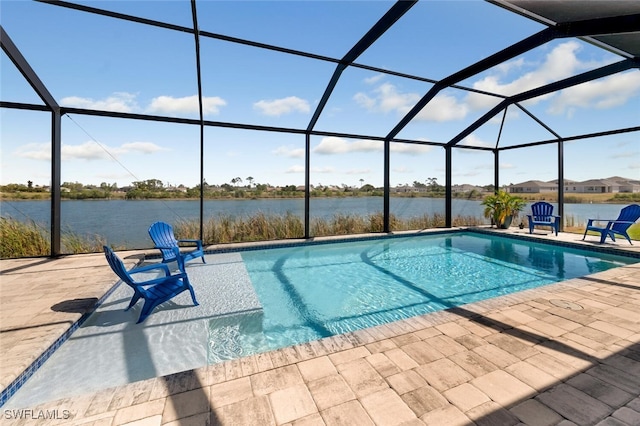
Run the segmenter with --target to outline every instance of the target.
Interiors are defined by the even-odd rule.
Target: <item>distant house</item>
[[[451,189],[453,193],[467,193],[473,191],[482,192],[486,192],[486,189],[482,187],[468,184],[461,184],[459,185],[455,184],[457,185],[452,185]]]
[[[390,191],[392,192],[401,193],[414,192],[414,188],[415,189],[413,186],[405,185],[399,185],[394,188],[391,188]]]
[[[187,188],[182,185],[178,186],[168,186],[166,189],[167,192],[178,192],[185,193],[187,192]]]
[[[605,180],[597,179],[593,179],[585,181],[574,183],[573,187],[577,188],[568,192],[587,193],[603,193],[614,192],[613,187],[608,184]]]
[[[557,191],[558,187],[557,183],[551,182],[545,182],[537,180],[532,180],[524,182],[507,186],[510,193],[533,193],[550,192]]]
[[[593,179],[582,182],[564,179],[564,193],[636,193],[640,192],[640,181],[615,176],[610,178],[598,179]],[[529,193],[556,192],[558,189],[558,179],[547,182],[537,180],[533,180],[511,185],[508,188],[509,192],[514,193]]]
[[[426,187],[418,187],[407,185],[399,185],[394,188],[391,188],[391,192],[402,193],[418,193],[427,192],[430,190]]]
[[[565,192],[588,193],[635,193],[640,192],[640,181],[634,180],[630,180],[618,176],[602,179],[594,179],[581,182],[575,182],[570,185],[565,185]]]
[[[629,193],[640,193],[640,180],[629,180],[625,182],[620,184],[620,191],[618,192]]]

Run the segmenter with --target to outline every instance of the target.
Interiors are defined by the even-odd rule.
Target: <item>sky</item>
[[[24,0],[0,0],[0,23],[60,106],[198,119],[196,59],[192,35]],[[216,121],[306,130],[335,68],[335,63],[203,38],[200,43],[204,119]],[[422,1],[418,3],[355,61],[362,64],[437,81],[543,29],[542,25],[480,0]],[[122,187],[141,180],[159,179],[166,185],[196,186],[200,181],[200,128],[196,126],[69,114],[62,118],[62,181],[98,185],[104,182]],[[387,1],[197,1],[199,29],[338,59],[344,55],[394,3]],[[304,185],[305,135],[208,127],[204,133],[204,178],[208,184],[239,184]],[[433,84],[349,66],[342,74],[313,130],[378,137],[385,137]],[[551,130],[564,137],[636,126],[640,123],[640,71],[632,70],[524,102],[522,106]],[[557,39],[460,83],[466,87],[509,96],[624,59],[579,39]],[[36,185],[50,185],[50,117],[49,113],[1,108],[0,113],[0,184],[32,182]],[[311,185],[383,186],[383,143],[375,140],[328,136],[311,136]],[[638,132],[564,143],[564,178],[578,181],[616,176],[640,180],[640,136]],[[501,99],[451,87],[440,92],[396,137],[445,144],[498,103]],[[554,139],[554,135],[517,107],[511,105],[503,119],[502,113],[463,140],[459,145],[493,147]],[[391,186],[445,180],[445,150],[438,146],[396,143],[391,145]],[[556,144],[500,152],[500,184],[536,180],[548,181],[558,178],[558,152]],[[192,26],[189,0],[147,1],[76,2],[182,26]],[[475,150],[453,149],[453,184],[492,185],[494,155]],[[3,51],[0,64],[0,99],[4,101],[43,104]]]

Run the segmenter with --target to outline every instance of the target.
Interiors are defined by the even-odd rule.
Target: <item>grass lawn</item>
[[[631,239],[635,241],[640,241],[640,224],[636,223],[628,229],[628,233]],[[581,236],[584,232],[585,228],[584,226],[581,227],[565,227],[564,231],[566,232],[580,234]],[[590,231],[587,235],[593,235],[598,236],[601,234]]]

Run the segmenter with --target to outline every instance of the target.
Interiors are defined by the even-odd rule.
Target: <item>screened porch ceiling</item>
[[[226,120],[205,120],[209,125],[341,135],[365,138],[489,150],[613,133],[638,130],[637,123],[624,121],[611,128],[611,122],[585,123],[583,134],[566,133],[561,118],[554,117],[535,107],[525,107],[526,101],[584,83],[639,67],[640,43],[640,1],[597,0],[489,0],[478,12],[498,7],[529,19],[525,21],[496,14],[483,21],[482,15],[470,17],[461,10],[470,2],[454,2],[443,12],[431,11],[428,2],[359,2],[354,9],[344,9],[340,2],[327,2],[332,12],[321,11],[332,19],[319,25],[310,16],[298,16],[296,2],[195,2],[200,33],[201,79],[201,96],[217,95],[232,98],[231,90],[252,90],[271,85],[264,65],[285,55],[292,59],[286,65],[290,72],[307,76],[298,83],[313,88],[310,95],[317,99],[308,116],[276,121],[244,113],[240,108]],[[107,29],[113,36],[113,48],[104,54],[129,58],[145,46],[126,46],[126,30],[130,25],[144,24],[154,29],[148,35],[150,43],[162,43],[171,31],[181,33],[181,53],[171,50],[166,54],[177,58],[161,62],[178,70],[155,70],[168,78],[184,76],[187,84],[196,86],[193,57],[193,15],[188,1],[165,2],[171,7],[148,7],[154,2],[60,2],[34,1],[20,13],[6,9],[2,23],[6,37],[12,37],[12,26],[27,23],[29,8],[45,8],[51,12],[50,26],[41,29],[43,35],[51,35],[36,45],[14,44],[34,71],[20,84],[33,83],[34,76],[42,82],[42,87],[68,113],[102,114],[144,119],[143,115],[66,106],[60,102],[70,92],[68,87],[58,87],[56,73],[67,72],[48,65],[52,53],[79,68],[78,74],[87,73],[76,82],[81,92],[83,85],[99,84],[99,80],[87,77],[95,69],[81,65],[82,51],[73,46],[73,34],[62,23],[84,20],[105,38]],[[553,41],[570,38],[579,39],[614,53],[607,66],[596,66],[583,72],[518,93],[488,89],[473,83],[488,73],[525,53]],[[394,84],[401,79],[412,93],[422,93],[422,97],[401,114],[387,115],[374,123],[360,118],[355,110],[347,111],[358,118],[347,124],[332,119],[333,111],[343,108],[346,86],[373,73],[384,73]],[[426,117],[437,115],[439,95],[460,97],[462,93],[475,98],[485,109],[432,133],[430,138],[421,137],[426,125],[433,125]],[[532,131],[526,135],[508,135],[508,129],[492,130],[492,146],[477,146],[464,140],[488,122],[516,106],[530,117]],[[22,107],[30,103],[42,105],[42,94],[34,90],[30,99],[13,99],[13,90],[3,90],[2,106]],[[428,28],[431,20],[445,18],[451,22],[451,33],[433,34],[415,24],[421,21]],[[233,21],[253,12],[259,15],[250,34],[238,32]],[[522,25],[521,39],[501,40],[499,25]],[[457,39],[456,26],[476,25],[481,34],[475,39]],[[368,51],[387,49],[388,63],[368,62]],[[211,76],[207,58],[213,58],[229,71]],[[355,12],[369,16],[353,27],[347,14]],[[148,69],[121,77],[137,82]],[[200,118],[194,113],[171,118],[191,122]],[[241,63],[242,70],[234,68],[233,57],[252,57]],[[109,66],[111,72],[122,73],[115,57]],[[330,40],[322,40],[327,27],[336,33]],[[478,42],[492,43],[478,55]],[[283,23],[297,21],[288,32]],[[3,76],[5,87],[15,81]],[[405,61],[411,56],[419,56],[421,61]],[[372,23],[368,29],[362,24],[368,20]],[[275,95],[263,89],[265,96]],[[303,29],[309,34],[295,33]]]
[[[447,224],[451,224],[451,148],[479,151],[495,154],[495,187],[499,186],[498,152],[543,145],[559,146],[557,178],[564,179],[561,142],[633,134],[639,130],[640,106],[637,88],[629,92],[623,103],[626,109],[638,105],[637,113],[616,114],[616,100],[606,100],[608,113],[584,113],[578,104],[568,113],[565,106],[539,101],[566,90],[621,74],[635,78],[640,66],[640,1],[526,0],[448,1],[271,2],[169,1],[156,8],[153,1],[50,1],[4,2],[0,21],[2,29],[2,85],[0,107],[7,110],[51,111],[62,116],[103,117],[193,125],[205,129],[226,129],[306,136],[306,222],[308,227],[310,138],[329,137],[384,142],[385,231],[389,229],[389,146],[395,144],[442,146],[446,152]],[[527,63],[530,53],[540,60],[553,54],[564,55],[570,62],[579,48],[586,58],[568,73],[556,73],[553,79],[535,79],[526,74],[510,83],[496,84],[496,76]],[[199,109],[168,112],[155,104],[168,81],[177,82],[179,95],[196,93]],[[295,100],[302,113],[285,115],[262,113],[261,107],[275,99]],[[52,189],[60,184],[60,135],[52,136]],[[59,227],[59,194],[53,193],[52,228]],[[528,120],[528,129],[510,127],[510,113]],[[93,102],[89,95],[98,88],[105,102]],[[261,102],[233,102],[250,95]],[[366,86],[382,79],[386,82],[373,88]],[[98,52],[101,60],[85,60]],[[285,83],[288,93],[276,92]],[[153,55],[160,45],[164,55]]]

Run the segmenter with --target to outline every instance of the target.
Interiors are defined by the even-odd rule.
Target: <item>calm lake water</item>
[[[69,230],[81,235],[99,234],[105,237],[109,244],[131,248],[147,248],[152,246],[147,230],[150,224],[159,220],[173,223],[183,220],[197,220],[199,216],[199,201],[189,200],[79,200],[62,200],[62,220],[63,232]],[[204,202],[204,213],[205,219],[222,215],[239,216],[249,216],[259,212],[269,215],[279,215],[288,212],[304,218],[304,199],[258,199],[254,200],[208,200]],[[311,198],[310,218],[330,218],[337,214],[367,215],[383,210],[383,197],[363,197],[359,198]],[[49,228],[50,201],[1,201],[0,206],[0,215],[23,221],[32,220]],[[444,215],[445,199],[417,198],[390,198],[391,213],[400,218],[407,218],[438,213]],[[588,218],[616,218],[624,205],[608,204],[565,204],[565,217],[573,220],[576,225],[585,224]],[[483,206],[477,201],[453,199],[453,217],[458,215],[482,218]]]

